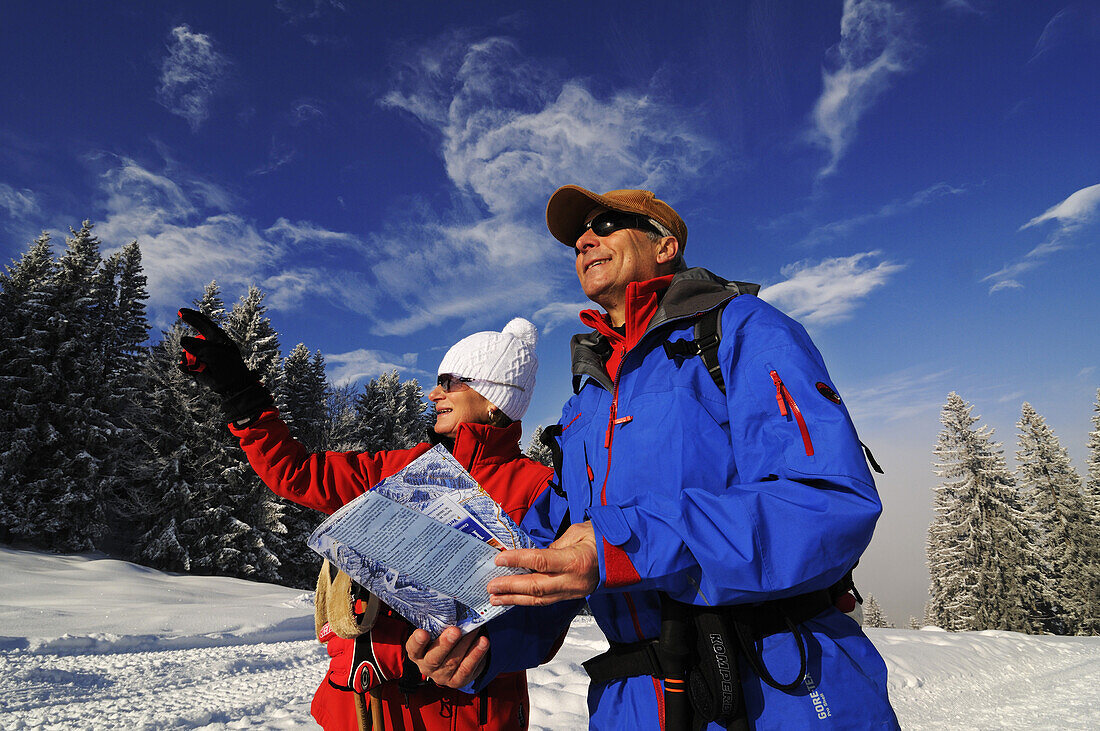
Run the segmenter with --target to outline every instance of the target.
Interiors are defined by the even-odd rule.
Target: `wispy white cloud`
[[[1014,392],[1003,394],[997,398],[997,403],[1001,404],[1008,403],[1020,403],[1024,401],[1025,397],[1025,393],[1021,391],[1014,391]]]
[[[844,237],[856,229],[870,222],[892,217],[929,204],[936,200],[949,196],[961,195],[967,192],[967,188],[952,186],[946,183],[937,184],[918,192],[906,200],[897,200],[889,202],[873,212],[825,224],[814,229],[800,243],[811,245]]]
[[[322,122],[326,119],[326,114],[320,103],[309,99],[300,99],[293,102],[289,111],[278,117],[275,130],[272,134],[267,160],[249,173],[253,175],[265,175],[273,172],[295,160],[298,156],[298,150],[293,140],[300,134],[299,129]]]
[[[554,302],[540,308],[534,312],[531,319],[545,333],[551,332],[559,326],[564,324],[575,326],[578,321],[578,315],[580,311],[594,307],[592,302],[585,300],[576,302]]]
[[[874,265],[873,261],[881,256],[881,252],[873,251],[850,256],[826,259],[817,263],[802,261],[784,267],[781,271],[787,279],[761,289],[760,297],[783,310],[788,315],[808,325],[826,325],[847,319],[855,308],[874,290],[885,285],[894,274],[904,269],[904,265],[883,261]]]
[[[107,170],[102,176],[101,190],[107,194],[106,205],[109,216],[114,217],[127,215],[137,219],[149,221],[151,225],[164,225],[167,221],[187,219],[197,213],[197,208],[181,185],[168,176],[154,173],[130,158],[119,158],[117,165]]]
[[[16,189],[6,183],[0,183],[0,208],[7,210],[9,216],[13,218],[22,218],[38,211],[38,202],[35,193],[28,189]]]
[[[332,244],[344,244],[357,247],[362,245],[362,241],[354,235],[344,232],[330,231],[314,223],[306,221],[291,222],[280,216],[273,225],[265,229],[264,233],[268,236],[285,240],[299,246],[313,244],[321,246]]]
[[[297,155],[297,150],[291,145],[277,136],[273,136],[267,159],[265,163],[251,171],[250,174],[255,175],[266,175],[280,168],[294,160]]]
[[[1100,205],[1100,183],[1076,191],[1063,201],[1050,208],[1042,214],[1032,219],[1022,226],[1021,230],[1055,219],[1060,225],[1060,231],[1072,230],[1091,222],[1095,218]]]
[[[325,355],[326,372],[330,381],[338,386],[374,378],[395,369],[401,372],[404,377],[428,375],[430,381],[432,374],[416,369],[417,353],[395,354],[378,350],[358,349],[349,352]]]
[[[377,253],[371,272],[376,281],[375,290],[384,295],[390,305],[374,312],[376,333],[387,335],[407,334],[441,321],[455,319],[471,326],[497,320],[504,314],[529,316],[531,310],[554,297],[555,285],[573,273],[567,264],[555,267],[544,253],[552,244],[531,226],[500,216],[492,216],[469,224],[431,222],[425,218],[419,224],[411,221],[398,230],[392,228],[376,236],[369,246]]]
[[[1076,2],[1068,5],[1057,12],[1045,26],[1031,53],[1028,63],[1032,63],[1061,47],[1075,43],[1095,43],[1100,37],[1100,9],[1093,3]]]
[[[266,304],[273,309],[288,311],[298,310],[304,305],[308,305],[315,297],[331,294],[331,282],[324,271],[319,269],[298,267],[290,270],[282,270],[258,282],[260,287],[267,295]]]
[[[173,28],[167,56],[162,62],[157,97],[158,102],[175,114],[186,119],[193,130],[197,130],[208,117],[210,104],[229,65],[228,59],[216,50],[210,36],[193,32],[186,24]]]
[[[289,121],[292,126],[300,126],[307,123],[315,121],[324,120],[326,115],[320,103],[314,100],[307,100],[304,99],[294,102],[289,118]]]
[[[829,151],[829,161],[818,173],[819,179],[833,173],[855,136],[860,119],[878,97],[888,89],[895,76],[908,70],[914,45],[909,36],[909,24],[907,16],[888,0],[845,0],[841,23],[841,41],[833,48],[834,60],[823,72],[823,90],[814,107],[812,114],[813,129],[809,133],[809,140]]]
[[[629,184],[659,189],[680,175],[689,175],[712,157],[716,149],[708,140],[693,132],[680,111],[643,92],[620,92],[607,99],[597,99],[580,81],[555,79],[536,62],[523,57],[514,43],[501,37],[472,42],[456,39],[441,51],[426,48],[406,67],[398,87],[385,96],[382,104],[408,112],[441,136],[441,150],[449,177],[460,189],[470,191],[494,213],[505,213],[524,206],[543,205],[548,194],[564,181],[581,179],[592,188],[608,189]]]
[[[1023,289],[1024,285],[1015,278],[1026,272],[1036,267],[1038,263],[1032,262],[1021,262],[1011,266],[1007,266],[1003,269],[982,279],[982,281],[994,280],[994,282],[990,287],[989,293],[992,294],[999,291],[1013,289]]]
[[[408,331],[441,317],[478,318],[498,307],[515,314],[525,314],[557,298],[558,284],[573,276],[570,262],[558,256],[562,251],[545,232],[541,215],[550,192],[566,182],[601,190],[632,186],[674,191],[716,158],[716,145],[693,130],[690,116],[647,91],[624,91],[600,98],[579,80],[556,78],[547,65],[525,57],[513,41],[505,38],[473,39],[458,31],[409,53],[396,75],[396,83],[381,104],[414,116],[436,140],[456,199],[454,209],[435,214],[421,211],[418,226],[407,213],[402,228],[383,235],[381,251],[399,250],[402,257],[380,261],[372,270],[402,311],[378,326],[382,332]]]
[[[1003,268],[984,277],[979,281],[991,283],[989,293],[1012,289],[1024,289],[1020,279],[1022,275],[1039,267],[1054,253],[1071,247],[1072,236],[1080,229],[1094,222],[1100,209],[1100,183],[1076,191],[1067,198],[1021,226],[1020,231],[1052,221],[1057,222],[1057,227],[1045,241],[1036,246],[1018,260],[1007,264]]]
[[[933,414],[939,411],[946,395],[952,388],[952,379],[958,378],[958,374],[950,370],[934,371],[915,366],[901,371],[882,375],[869,384],[847,390],[842,396],[845,400],[854,420],[863,424],[876,424],[910,420],[920,414]]]
[[[261,231],[254,223],[231,209],[220,209],[218,205],[232,203],[232,198],[216,185],[173,168],[156,173],[133,160],[99,154],[88,158],[89,163],[101,167],[100,186],[104,216],[96,231],[106,247],[119,246],[133,239],[140,243],[150,296],[150,309],[155,321],[163,324],[181,303],[192,300],[207,282],[216,279],[226,291],[258,283],[268,294],[267,304],[274,309],[292,310],[318,296],[353,311],[367,311],[376,301],[373,287],[354,272],[335,263],[328,267],[321,254],[362,247],[362,241],[349,234],[330,231],[308,221],[291,222],[283,218]],[[291,264],[292,255],[307,249],[314,254],[308,267]]]

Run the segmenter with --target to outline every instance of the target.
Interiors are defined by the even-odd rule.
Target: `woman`
[[[440,362],[438,382],[428,396],[436,412],[433,440],[442,443],[517,523],[548,483],[552,470],[523,456],[519,447],[522,417],[530,402],[535,382],[537,330],[530,322],[516,317],[500,332],[478,332],[456,343]],[[382,604],[370,631],[353,638],[338,636],[319,615],[319,640],[325,643],[331,659],[328,675],[316,692],[310,711],[326,731],[343,731],[371,727],[362,698],[369,692],[372,705],[369,715],[389,729],[525,729],[530,715],[525,673],[504,674],[475,696],[425,683],[404,652],[404,644],[414,627]],[[222,396],[226,418],[256,472],[274,493],[329,515],[432,447],[426,442],[409,449],[367,453],[310,453],[295,440],[273,406],[271,396],[244,365],[236,345],[207,317],[186,308],[179,316],[199,332],[199,338],[182,337],[181,370],[208,384]],[[332,602],[326,566],[319,581],[318,608],[320,616]]]

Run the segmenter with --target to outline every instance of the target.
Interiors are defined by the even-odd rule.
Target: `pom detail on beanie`
[[[511,335],[523,341],[529,348],[533,349],[536,347],[538,339],[538,332],[534,324],[523,318],[514,318],[503,328],[502,333]]]

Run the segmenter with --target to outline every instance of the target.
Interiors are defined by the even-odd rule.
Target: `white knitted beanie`
[[[516,317],[508,323],[501,332],[485,331],[475,333],[461,340],[451,347],[439,365],[438,374],[452,374],[473,380],[467,384],[513,420],[520,420],[530,404],[535,384],[535,377],[538,364],[535,348],[538,337],[537,329],[530,321]]]

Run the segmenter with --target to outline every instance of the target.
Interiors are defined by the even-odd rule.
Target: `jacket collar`
[[[631,345],[637,341],[644,333],[649,321],[655,312],[663,294],[673,279],[673,275],[668,275],[641,282],[630,282],[626,288],[625,323],[619,328],[613,327],[609,315],[594,309],[581,310],[580,317],[582,323],[594,328],[597,332],[605,337],[617,348],[622,340]]]
[[[465,423],[459,425],[458,432],[452,443],[430,431],[428,441],[432,444],[443,444],[449,448],[454,458],[469,471],[475,462],[495,464],[511,461],[522,455],[519,445],[522,429],[521,423],[517,421],[506,427],[496,427],[485,424]]]
[[[758,294],[760,287],[756,284],[725,280],[702,268],[691,268],[675,274],[645,331],[645,336],[670,322],[702,313],[727,302],[739,294]],[[603,365],[612,351],[607,338],[597,331],[572,336],[571,345],[573,384],[574,393],[578,393],[585,378],[591,377],[611,392],[614,386]]]

